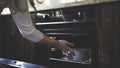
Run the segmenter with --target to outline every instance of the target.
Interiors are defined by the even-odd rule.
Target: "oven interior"
[[[97,64],[98,60],[98,53],[97,38],[97,22],[90,21],[86,22],[76,21],[68,21],[66,22],[55,22],[43,23],[39,23],[39,26],[38,24],[37,28],[42,31],[52,39],[61,40],[66,40],[71,42],[75,44],[72,48],[74,49],[75,54],[76,55],[72,57],[74,58],[70,60],[63,55],[61,51],[53,47],[49,47],[49,59],[52,61],[57,61],[69,63],[73,63],[84,64],[90,65]]]

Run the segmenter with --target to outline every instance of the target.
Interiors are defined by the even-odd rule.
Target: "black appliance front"
[[[74,21],[76,22],[71,21],[69,22],[57,22],[41,23],[37,23],[36,26],[40,31],[42,31],[51,38],[53,39],[62,40],[66,40],[71,42],[75,44],[76,45],[71,48],[75,49],[74,51],[76,55],[74,57],[72,60],[68,60],[64,55],[62,55],[61,51],[55,48],[51,47],[49,49],[49,54],[50,64],[50,68],[66,68],[64,67],[73,68],[81,68],[79,67],[86,68],[97,68],[98,64],[98,50],[97,37],[97,33],[98,27],[97,22],[89,21],[90,22],[86,22]]]

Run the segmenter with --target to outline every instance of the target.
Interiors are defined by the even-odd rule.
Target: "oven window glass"
[[[61,61],[68,62],[76,63],[87,64],[91,64],[92,62],[92,50],[91,49],[79,48],[73,48],[75,55],[76,56],[72,56],[73,58],[72,59],[68,59],[67,57],[63,55],[61,51],[56,49],[57,48],[51,48],[50,51],[50,59],[53,60]]]

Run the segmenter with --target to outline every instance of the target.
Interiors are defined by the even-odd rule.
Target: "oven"
[[[66,68],[64,67],[73,68],[78,68],[76,67],[81,68],[79,67],[86,68],[97,68],[98,64],[98,49],[97,36],[98,26],[97,21],[85,21],[87,22],[79,21],[68,21],[64,22],[56,22],[42,23],[38,23],[36,24],[37,30],[38,28],[41,32],[42,31],[48,36],[53,39],[60,40],[66,40],[71,42],[75,44],[75,45],[76,46],[70,47],[74,49],[75,55],[74,57],[73,55],[73,59],[69,60],[63,55],[61,51],[53,47],[49,47],[48,50],[50,65],[50,68]]]

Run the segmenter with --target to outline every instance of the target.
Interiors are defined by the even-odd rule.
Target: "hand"
[[[69,60],[73,58],[72,56],[74,56],[74,52],[70,47],[70,46],[74,46],[75,45],[65,40],[60,40],[58,42],[60,43],[57,44],[57,48],[61,50],[62,52]]]
[[[52,39],[47,36],[43,36],[45,37],[39,42],[41,44],[42,42],[42,44],[54,47],[62,51],[63,54],[67,57],[69,58],[67,59],[72,59],[74,55],[74,53],[73,49],[70,48],[70,46],[74,46],[74,44],[72,44],[72,43],[65,40],[58,40]]]

